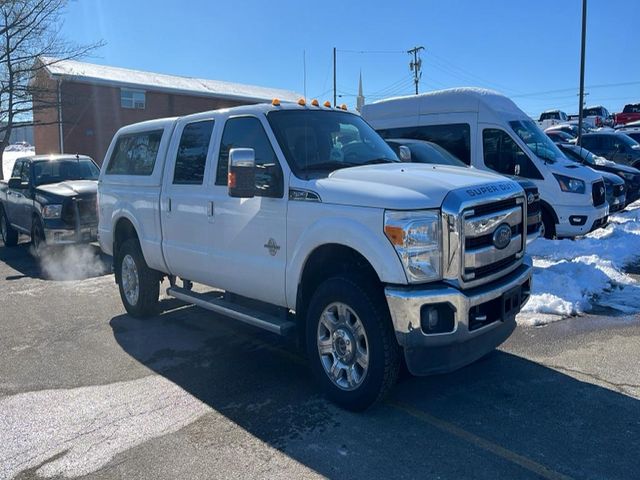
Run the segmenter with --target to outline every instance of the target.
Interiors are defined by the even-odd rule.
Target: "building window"
[[[121,89],[121,108],[138,109],[145,109],[145,92],[141,91]]]

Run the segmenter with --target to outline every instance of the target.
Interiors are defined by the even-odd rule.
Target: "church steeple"
[[[362,81],[362,75],[360,71],[359,81],[358,94],[356,101],[356,111],[361,112],[363,105],[364,107],[365,102],[365,98],[363,94]]]

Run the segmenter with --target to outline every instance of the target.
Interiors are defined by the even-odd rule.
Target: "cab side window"
[[[254,117],[239,117],[229,119],[226,123],[221,142],[216,175],[216,185],[227,185],[229,153],[232,148],[253,148],[255,153],[256,181],[256,196],[282,198],[284,187],[283,174],[275,153],[260,121]]]
[[[544,179],[531,160],[505,131],[498,129],[485,129],[483,132],[483,146],[484,162],[487,167],[493,170],[506,175],[516,175],[522,177],[534,179]]]
[[[24,161],[22,167],[20,175],[21,181],[23,183],[29,183],[30,179],[30,162],[28,161]]]
[[[24,160],[17,160],[14,165],[13,168],[11,176],[13,178],[21,178],[21,173],[22,167],[25,162]]]
[[[174,172],[173,184],[192,185],[203,185],[207,155],[214,123],[213,120],[207,120],[191,123],[186,125],[183,130],[178,148]]]

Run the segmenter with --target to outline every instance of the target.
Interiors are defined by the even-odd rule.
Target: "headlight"
[[[62,210],[62,205],[58,204],[48,205],[44,206],[42,210],[42,214],[43,218],[48,219],[53,219],[60,218]]]
[[[417,283],[437,280],[441,278],[442,273],[441,264],[441,219],[439,211],[385,211],[385,217],[384,230],[385,234],[396,250],[405,270],[408,280],[412,283]]]
[[[555,173],[554,176],[558,182],[562,191],[566,192],[583,194],[585,191],[585,182],[579,179],[574,178],[561,175]]]

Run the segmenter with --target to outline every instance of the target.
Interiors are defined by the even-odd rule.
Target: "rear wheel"
[[[4,245],[8,247],[12,247],[17,245],[19,236],[17,231],[11,226],[9,222],[3,207],[0,205],[0,234],[2,238]]]
[[[133,316],[139,318],[147,317],[157,313],[159,296],[160,277],[158,272],[148,267],[137,239],[128,239],[118,250],[116,267],[118,271],[118,282],[121,299],[128,313]]]
[[[320,285],[311,300],[308,311],[306,330],[307,350],[313,372],[326,395],[333,401],[344,408],[355,411],[364,410],[384,397],[396,382],[401,363],[401,350],[396,340],[388,310],[379,293],[357,277],[339,276],[327,280]]]

